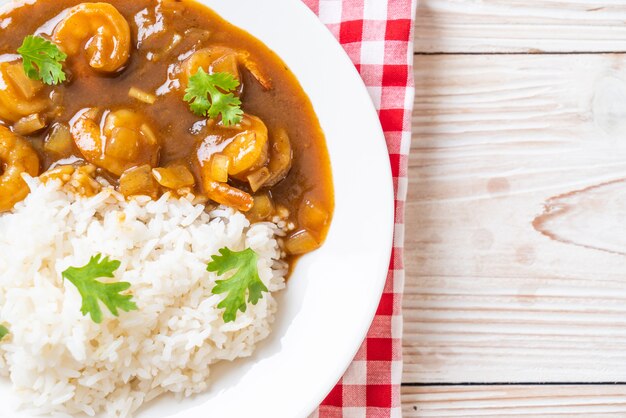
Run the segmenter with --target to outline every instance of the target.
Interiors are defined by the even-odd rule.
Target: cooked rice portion
[[[191,198],[174,198],[166,195],[157,201],[138,198],[127,202],[109,187],[90,198],[81,198],[62,190],[58,183],[41,184],[37,179],[28,179],[32,193],[10,213],[0,215],[0,322],[11,330],[0,345],[0,374],[10,379],[24,406],[37,413],[94,414],[102,411],[106,417],[128,417],[145,402],[164,392],[187,395],[207,390],[211,363],[251,355],[257,342],[268,336],[276,308],[271,292],[282,290],[286,272],[275,237],[280,232],[273,223],[250,224],[241,213],[222,207],[207,213],[203,205],[192,203]],[[113,280],[129,282],[138,310],[113,317],[105,308],[103,324],[97,324],[80,312],[82,300],[76,288],[68,281],[63,281],[61,273],[70,266],[84,266],[97,252],[122,262]],[[236,251],[251,247],[258,255],[259,276],[269,290],[255,306],[249,304],[245,313],[239,312],[235,322],[224,323],[218,304],[225,296],[210,293],[219,276],[206,271],[207,262],[224,246]]]

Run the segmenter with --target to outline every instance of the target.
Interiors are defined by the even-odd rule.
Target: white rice
[[[218,304],[224,296],[210,293],[218,276],[205,270],[207,263],[223,246],[235,251],[250,247],[257,252],[260,278],[272,293],[282,289],[286,272],[275,237],[279,232],[273,223],[250,224],[241,213],[222,207],[206,213],[203,205],[194,205],[189,198],[163,197],[157,201],[138,199],[128,202],[109,188],[90,198],[78,198],[64,191],[53,181],[44,186],[37,179],[28,179],[32,193],[11,212],[0,216],[0,323],[7,325],[11,332],[0,344],[0,375],[8,377],[24,408],[37,414],[102,414],[108,417],[128,417],[144,403],[167,391],[184,396],[207,390],[209,383],[209,364],[251,355],[257,342],[268,336],[276,308],[275,299],[267,292],[255,307],[249,304],[245,313],[238,312],[236,322],[224,323]],[[80,313],[82,298],[70,281],[63,281],[60,273],[70,266],[84,266],[97,252],[122,262],[113,280],[129,282],[138,309],[114,318],[102,304],[105,320],[99,325]]]

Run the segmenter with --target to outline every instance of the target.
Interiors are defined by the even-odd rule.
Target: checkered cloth
[[[417,0],[302,0],[318,15],[340,42],[358,69],[377,108],[385,135],[393,174],[396,200],[394,247],[385,289],[374,320],[367,336],[349,369],[311,418],[349,417],[401,417],[400,389],[402,370],[402,330],[401,299],[404,282],[403,253],[404,229],[404,206],[407,188],[407,162],[411,139],[411,117],[414,94],[412,70],[413,56],[413,18],[415,14]]]

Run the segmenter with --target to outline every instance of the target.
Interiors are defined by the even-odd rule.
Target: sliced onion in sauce
[[[147,140],[151,145],[157,145],[158,141],[156,136],[153,131],[150,127],[149,125],[145,123],[141,125],[140,130],[141,132]]]
[[[298,213],[298,219],[299,225],[303,226],[309,230],[316,233],[315,235],[319,236],[318,231],[324,230],[327,225],[330,218],[329,212],[322,207],[319,203],[308,199],[304,199],[300,206]]]
[[[290,235],[284,242],[286,252],[291,255],[299,255],[307,253],[315,250],[319,248],[321,244],[317,240],[308,230],[302,229]]]
[[[29,135],[41,130],[46,127],[46,121],[44,117],[40,114],[32,114],[19,119],[13,126],[14,132],[20,135]]]
[[[262,167],[262,168],[248,175],[247,179],[251,188],[253,192],[255,192],[265,185],[270,176],[270,173],[267,167]]]
[[[158,197],[159,188],[152,174],[152,168],[148,164],[126,170],[121,176],[119,182],[119,191],[126,197],[141,195],[148,196],[154,199]]]
[[[247,214],[248,219],[252,222],[257,222],[266,221],[270,220],[273,215],[275,210],[273,201],[271,197],[266,193],[254,196],[254,204],[251,210]]]
[[[210,177],[214,180],[220,182],[228,182],[228,173],[230,166],[231,159],[228,156],[218,153],[211,156],[210,165]]]
[[[128,93],[129,97],[130,97],[147,104],[153,104],[156,102],[157,98],[155,95],[144,91],[140,89],[135,87],[131,87]]]
[[[26,99],[33,99],[44,86],[41,82],[29,78],[26,74],[21,64],[17,63],[6,66],[6,72],[15,86]]]
[[[170,189],[177,190],[186,187],[192,186],[196,183],[190,170],[182,163],[176,163],[164,167],[154,168],[152,171],[153,176],[159,184]]]

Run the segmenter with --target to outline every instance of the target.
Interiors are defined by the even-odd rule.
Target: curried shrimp
[[[248,212],[254,205],[254,198],[249,194],[226,183],[218,182],[205,175],[203,178],[203,186],[208,198],[218,203],[234,208],[243,212]]]
[[[293,161],[293,153],[290,140],[286,130],[281,128],[276,130],[272,136],[270,143],[270,153],[268,165],[269,177],[263,186],[267,187],[271,187],[277,184],[285,178],[291,169]]]
[[[236,207],[243,211],[249,210],[253,204],[253,198],[248,193],[233,187],[226,183],[229,176],[240,181],[246,181],[249,174],[264,166],[268,158],[268,133],[266,125],[257,117],[250,115],[244,114],[242,121],[234,127],[222,128],[219,135],[209,134],[198,148],[197,156],[201,169],[202,184],[208,197],[220,203]],[[216,159],[216,155],[222,158]],[[216,168],[217,163],[221,166]]]
[[[127,169],[146,164],[152,167],[157,166],[160,148],[159,142],[144,116],[134,111],[126,109],[102,112],[96,108],[89,108],[81,111],[72,119],[70,129],[75,144],[87,161],[118,176],[122,175]]]
[[[224,148],[222,153],[230,158],[231,163],[228,171],[229,175],[241,181],[245,181],[248,174],[264,166],[267,161],[268,155],[268,131],[266,125],[257,117],[245,114],[238,126],[239,132],[227,140],[228,144]]]
[[[84,49],[91,67],[97,71],[108,72],[115,72],[123,68],[130,56],[130,50],[131,36],[129,24],[115,7],[107,3],[81,3],[67,10],[67,14],[56,26],[52,36],[54,41],[60,46],[62,50],[70,56],[76,55]]]
[[[23,117],[45,111],[51,104],[47,94],[50,91],[39,81],[28,78],[24,71],[22,61],[0,62],[0,118],[10,122],[15,122]]]
[[[7,211],[13,208],[15,204],[23,200],[29,192],[29,188],[22,177],[23,173],[33,176],[38,176],[40,167],[39,159],[36,152],[25,139],[15,134],[5,127],[0,125],[0,161],[2,164],[2,173],[0,176],[0,211]]]
[[[182,65],[183,70],[181,74],[183,85],[187,85],[188,79],[197,72],[199,68],[202,68],[210,74],[218,72],[226,72],[232,74],[237,80],[241,81],[241,75],[238,66],[243,65],[263,87],[264,89],[269,90],[272,86],[271,80],[262,73],[256,62],[251,59],[249,53],[232,49],[224,46],[213,46],[213,47],[201,49],[192,54]]]

